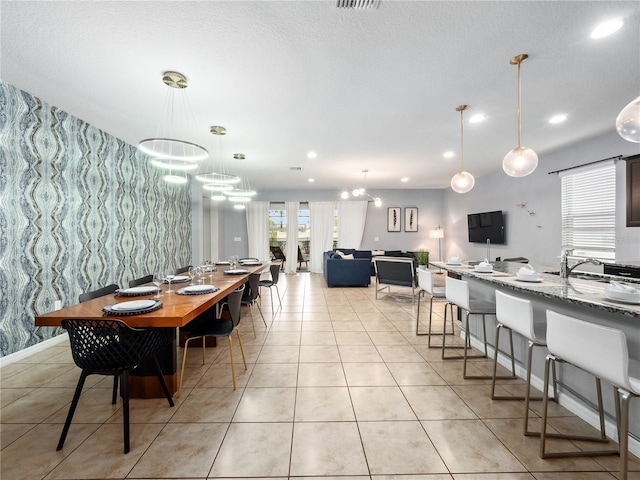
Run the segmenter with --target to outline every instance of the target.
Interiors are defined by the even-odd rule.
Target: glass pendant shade
[[[535,151],[526,147],[519,146],[510,151],[503,159],[503,169],[508,176],[515,177],[523,177],[532,173],[536,168],[538,164],[538,157]]]
[[[528,58],[528,54],[521,54],[514,57],[510,60],[510,64],[517,65],[517,134],[518,146],[510,151],[503,159],[503,169],[506,174],[512,177],[523,177],[529,175],[537,168],[538,162],[538,157],[535,151],[521,145],[521,80],[520,75],[521,63]]]
[[[617,117],[616,120],[616,130],[622,138],[630,142],[640,143],[640,96],[639,96],[625,107],[624,107]]]
[[[473,187],[475,183],[474,177],[469,173],[465,171],[460,171],[452,178],[451,183],[451,187],[455,192],[460,193],[466,193],[470,191]]]

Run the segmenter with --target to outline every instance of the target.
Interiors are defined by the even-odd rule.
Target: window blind
[[[604,260],[615,260],[615,221],[616,191],[615,164],[612,160],[610,163],[574,170],[561,174],[562,218],[562,239],[563,249],[574,249],[572,256],[583,257],[592,257]]]

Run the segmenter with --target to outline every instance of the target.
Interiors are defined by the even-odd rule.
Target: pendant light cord
[[[463,124],[463,115],[464,109],[461,109],[460,112],[461,117],[460,120],[461,142],[460,140],[461,148],[461,172],[464,171],[464,145]]]
[[[518,138],[518,148],[521,148],[521,79],[520,75],[521,63],[519,62],[517,66],[517,120],[518,128],[517,132]]]

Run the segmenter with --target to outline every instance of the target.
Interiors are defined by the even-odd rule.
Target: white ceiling
[[[459,168],[460,158],[443,159],[444,150],[459,151],[460,135],[458,104],[469,104],[464,120],[481,111],[488,117],[484,123],[465,123],[465,168],[477,177],[500,170],[503,156],[516,145],[516,67],[508,64],[512,56],[527,52],[530,57],[522,66],[522,143],[544,157],[544,152],[614,129],[614,119],[622,108],[640,93],[640,2],[478,1],[382,1],[376,10],[338,10],[335,1],[1,1],[0,78],[134,145],[157,132],[168,87],[161,82],[162,72],[172,69],[186,74],[190,85],[185,91],[196,123],[178,133],[183,139],[200,143],[227,160],[227,169],[239,169],[233,153],[245,153],[244,168],[254,189],[339,189],[361,183],[363,169],[368,169],[367,188],[424,188],[448,186],[451,177]],[[600,21],[619,16],[626,22],[618,33],[600,40],[589,39],[590,32]],[[224,125],[229,134],[216,138],[207,132],[210,125]],[[556,113],[567,113],[567,122],[551,126],[547,120]],[[307,159],[308,151],[317,151],[317,159]],[[303,167],[302,172],[289,171],[291,166]]]

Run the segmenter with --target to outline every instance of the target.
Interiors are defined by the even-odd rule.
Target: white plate
[[[223,272],[226,274],[244,274],[249,273],[249,271],[245,269],[230,269]]]
[[[174,276],[172,279],[172,283],[175,282],[183,282],[191,279],[190,278],[189,276]]]
[[[228,261],[219,261],[214,264],[216,265],[228,265],[231,263]]]
[[[245,262],[240,262],[241,265],[246,266],[257,266],[262,265],[262,262],[254,261],[243,261]]]
[[[609,292],[605,291],[605,295],[604,295],[607,300],[624,303],[629,304],[636,304],[640,305],[640,298],[635,299],[629,296],[624,297],[620,296],[612,296],[616,294],[614,293],[616,292]]]
[[[493,271],[493,269],[477,268],[477,267],[473,270],[477,273],[492,273]]]
[[[186,292],[199,292],[211,290],[215,288],[213,285],[191,285],[193,286],[188,286],[183,288],[182,290]]]
[[[118,291],[120,292],[118,293],[125,294],[148,294],[157,292],[158,288],[154,286],[136,286],[138,287],[133,287]]]
[[[121,311],[128,311],[141,310],[149,308],[156,304],[156,300],[138,300],[134,301],[131,301],[119,303],[112,305],[111,308],[112,310]]]
[[[542,282],[542,279],[538,276],[534,276],[528,275],[530,276],[524,276],[516,275],[517,280],[521,281],[534,283],[538,283]]]
[[[446,262],[446,265],[456,266],[461,265],[461,262]]]

